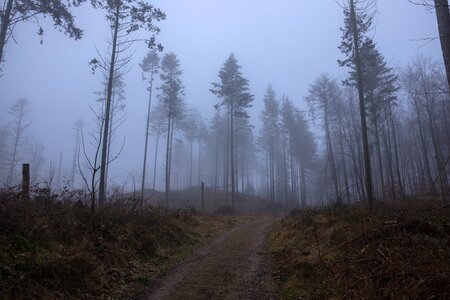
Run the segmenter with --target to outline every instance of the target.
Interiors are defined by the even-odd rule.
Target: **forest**
[[[342,0],[324,4],[295,4],[291,1],[256,8],[257,4],[178,4],[141,0],[4,0],[0,13],[0,86],[1,92],[0,139],[0,299],[300,299],[445,298],[450,297],[450,93],[450,11],[448,0],[402,0],[398,7],[417,12],[417,28],[430,28],[429,36],[407,37],[400,22],[415,22],[406,13],[382,23],[389,10],[385,0]],[[314,27],[307,28],[310,36],[294,39],[298,29],[291,26],[287,7],[299,9],[304,5],[324,8]],[[315,46],[300,66],[295,64],[299,49],[311,47]],[[185,33],[181,15],[200,32]],[[250,14],[273,15],[268,26]],[[216,16],[229,13],[237,19],[224,21]],[[249,45],[259,34],[265,44]],[[227,26],[228,37],[220,36],[221,26]],[[250,32],[249,41],[242,40],[241,32]],[[331,36],[318,37],[321,28]],[[237,44],[223,46],[227,38]],[[201,38],[207,33],[211,41]]]

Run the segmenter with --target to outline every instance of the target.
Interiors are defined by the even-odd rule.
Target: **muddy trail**
[[[276,299],[275,286],[271,276],[270,266],[267,255],[267,234],[275,219],[268,216],[260,216],[248,218],[219,234],[209,242],[198,249],[189,257],[172,270],[169,274],[156,285],[152,292],[148,292],[142,299]]]

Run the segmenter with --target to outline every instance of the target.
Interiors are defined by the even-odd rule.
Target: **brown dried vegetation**
[[[414,200],[406,204],[383,204],[371,212],[357,208],[340,208],[304,211],[295,211],[281,222],[271,233],[271,248],[276,267],[276,273],[281,286],[281,299],[322,299],[335,298],[358,299],[448,299],[450,295],[450,207],[441,207],[431,200],[425,201]]]
[[[201,241],[220,229],[223,224],[221,220],[212,220],[208,217],[194,216],[189,210],[166,212],[150,209],[139,215],[128,205],[113,205],[94,215],[80,202],[62,200],[55,203],[54,197],[36,198],[29,203],[29,220],[25,219],[25,208],[18,202],[19,194],[13,191],[0,193],[0,299],[99,299],[131,297],[163,275],[174,263],[188,253]]]

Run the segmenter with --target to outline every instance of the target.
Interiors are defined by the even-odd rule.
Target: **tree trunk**
[[[424,160],[425,168],[427,176],[429,187],[433,196],[437,196],[437,193],[434,182],[432,177],[430,164],[428,154],[428,149],[424,131],[423,128],[424,128],[421,117],[421,113],[417,103],[414,103],[417,118],[418,126],[418,131],[421,147],[422,145],[422,152]]]
[[[6,36],[8,28],[9,28],[11,13],[12,12],[13,0],[8,0],[5,11],[3,16],[2,21],[0,32],[0,63],[1,65],[3,59],[4,47],[6,43]]]
[[[197,169],[198,175],[197,173],[198,179],[198,185],[200,185],[202,181],[201,180],[201,140],[199,140],[198,143],[198,171]]]
[[[446,71],[447,81],[450,89],[450,15],[449,4],[448,0],[434,0],[437,20],[438,27],[441,46],[443,54],[444,62]]]
[[[385,182],[383,170],[383,165],[381,151],[381,146],[379,130],[378,122],[374,120],[375,137],[377,156],[378,164],[380,180],[381,194],[381,199],[385,199],[384,198],[386,194],[385,189]]]
[[[384,148],[385,154],[386,152],[387,169],[389,180],[390,190],[392,199],[395,201],[397,197],[396,192],[395,186],[395,182],[393,170],[393,156],[392,147],[391,136],[390,131],[391,131],[389,122],[387,122],[385,128],[382,128],[381,132],[381,136],[383,141]],[[387,114],[385,109],[385,118],[388,118]]]
[[[396,167],[397,179],[400,191],[400,195],[403,201],[404,199],[405,201],[405,194],[403,182],[401,175],[400,168],[400,157],[398,147],[397,136],[396,132],[395,125],[391,108],[389,108],[389,120],[391,124],[392,131],[395,157],[395,163]]]
[[[235,167],[234,171],[235,175],[235,193],[239,193],[239,170],[238,166],[239,156],[238,157],[239,150],[239,146],[238,148],[239,142],[237,142],[234,151],[235,155],[234,159]]]
[[[346,133],[342,132],[344,130],[343,129],[341,129],[341,136],[339,139],[339,143],[341,155],[342,164],[344,181],[345,191],[347,204],[350,200],[350,193],[348,180],[347,167],[344,149],[343,140],[343,135]]]
[[[284,187],[285,191],[284,191],[286,207],[287,209],[289,208],[288,191],[288,180],[287,161],[287,157],[286,153],[287,149],[286,144],[286,134],[283,134],[283,151],[284,169]]]
[[[148,138],[149,136],[150,118],[151,108],[152,97],[153,75],[153,69],[152,67],[150,82],[149,93],[148,108],[147,112],[146,133],[145,137],[144,154],[143,169],[142,173],[141,194],[140,201],[141,199],[141,211],[142,209],[144,200],[145,184],[146,171],[147,161]]]
[[[226,149],[227,147],[226,154],[226,159],[225,178],[225,186],[226,202],[228,205],[229,195],[229,168],[230,148],[230,113],[228,110],[227,115],[227,136]]]
[[[429,103],[428,96],[424,96],[427,98],[427,114],[428,118],[429,126],[434,153],[434,157],[435,159],[439,185],[440,195],[443,205],[447,204],[446,194],[446,190],[447,182],[444,178],[445,168],[443,164],[443,160],[439,144],[435,127],[436,127],[434,123],[435,117],[433,113],[433,109]]]
[[[118,5],[115,12],[114,31],[112,46],[112,50],[110,64],[109,76],[107,94],[105,114],[104,124],[103,140],[100,175],[99,192],[99,207],[101,210],[104,206],[106,199],[106,180],[107,182],[106,174],[107,154],[109,135],[109,127],[111,106],[112,92],[114,75],[114,71],[116,59],[116,55],[119,24],[120,12],[120,6]]]
[[[351,19],[352,19],[354,51],[355,59],[355,64],[357,76],[357,85],[358,89],[359,103],[361,123],[362,139],[364,160],[365,180],[365,187],[367,199],[368,204],[370,209],[373,209],[374,205],[373,189],[372,182],[371,166],[369,145],[368,140],[368,133],[366,115],[366,111],[364,95],[364,90],[361,66],[360,49],[359,41],[358,36],[358,32],[354,2],[353,0],[350,0],[351,8],[350,6]]]
[[[234,109],[235,108],[231,107],[230,126],[230,153],[231,173],[231,177],[232,191],[231,189],[232,195],[232,207],[234,211],[235,205],[235,179],[234,172],[235,168],[234,163]]]
[[[275,185],[274,162],[274,151],[273,138],[271,135],[270,150],[269,162],[270,164],[270,193],[271,203],[275,213]]]
[[[294,159],[292,147],[291,145],[289,146],[290,150],[290,167],[291,191],[291,204],[293,207],[297,207],[297,203],[294,201],[295,197],[295,191],[296,187],[295,180],[296,180],[294,172]]]
[[[109,131],[108,140],[107,153],[107,157],[106,161],[109,162],[110,160],[110,156],[112,140],[112,134],[114,118],[115,103],[115,99],[114,84],[113,85],[113,91],[111,103],[111,107]],[[109,165],[107,162],[105,173],[105,178],[108,178],[109,170]],[[107,181],[105,183],[105,190],[107,190],[108,186]]]
[[[268,151],[265,151],[265,157],[266,175],[267,173],[266,180],[266,188],[268,199],[269,199],[271,204],[272,204],[271,192],[270,183],[270,164],[269,155]]]
[[[330,165],[331,172],[331,176],[333,183],[336,200],[336,201],[339,205],[341,201],[340,193],[339,195],[339,190],[338,179],[335,164],[333,149],[332,144],[330,131],[328,117],[328,108],[325,108],[325,115],[324,119],[325,125],[326,142],[327,154]]]
[[[156,178],[157,162],[158,152],[159,144],[160,132],[158,129],[157,135],[155,151],[154,163],[153,178],[153,191],[155,191],[156,185]]]
[[[215,165],[214,182],[214,189],[215,193],[217,192],[218,178],[218,135],[216,135],[215,140]]]
[[[166,155],[165,178],[165,206],[167,210],[169,206],[169,201],[170,181],[170,146],[171,126],[171,117],[169,112],[167,127],[166,151]]]
[[[172,157],[173,145],[174,129],[175,123],[173,119],[172,118],[171,124],[170,137],[169,154],[169,193],[170,191],[171,177],[172,171],[171,173],[172,167]]]
[[[301,184],[300,190],[301,194],[300,199],[301,197],[301,202],[302,208],[306,208],[307,202],[306,183],[305,167],[304,162],[305,161],[301,160],[300,167],[300,186]]]
[[[189,184],[190,189],[192,186],[193,167],[193,145],[194,141],[192,140],[191,139],[190,146],[190,169]]]

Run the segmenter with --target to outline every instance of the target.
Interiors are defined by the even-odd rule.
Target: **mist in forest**
[[[224,191],[233,202],[236,193],[258,196],[287,206],[310,205],[331,201],[353,202],[365,198],[404,198],[409,195],[428,194],[444,197],[448,187],[450,120],[446,117],[450,111],[448,89],[435,12],[405,0],[356,1],[353,13],[346,1],[161,1],[124,2],[120,17],[116,20],[116,7],[83,2],[78,6],[65,7],[74,15],[72,28],[66,19],[59,27],[51,15],[34,17],[22,22],[20,12],[15,11],[3,51],[0,82],[0,180],[1,188],[20,184],[22,163],[30,163],[32,184],[46,186],[56,191],[64,189],[83,189],[101,198],[117,191],[134,192],[137,197],[151,190],[165,191],[168,202],[168,192],[197,187],[203,182],[207,188]],[[134,18],[128,5],[152,20]],[[361,25],[357,33],[353,32],[351,24],[354,19]],[[364,122],[361,117],[361,99],[365,99]],[[354,40],[360,42],[356,57]],[[7,10],[7,1],[3,2],[3,11]]]

